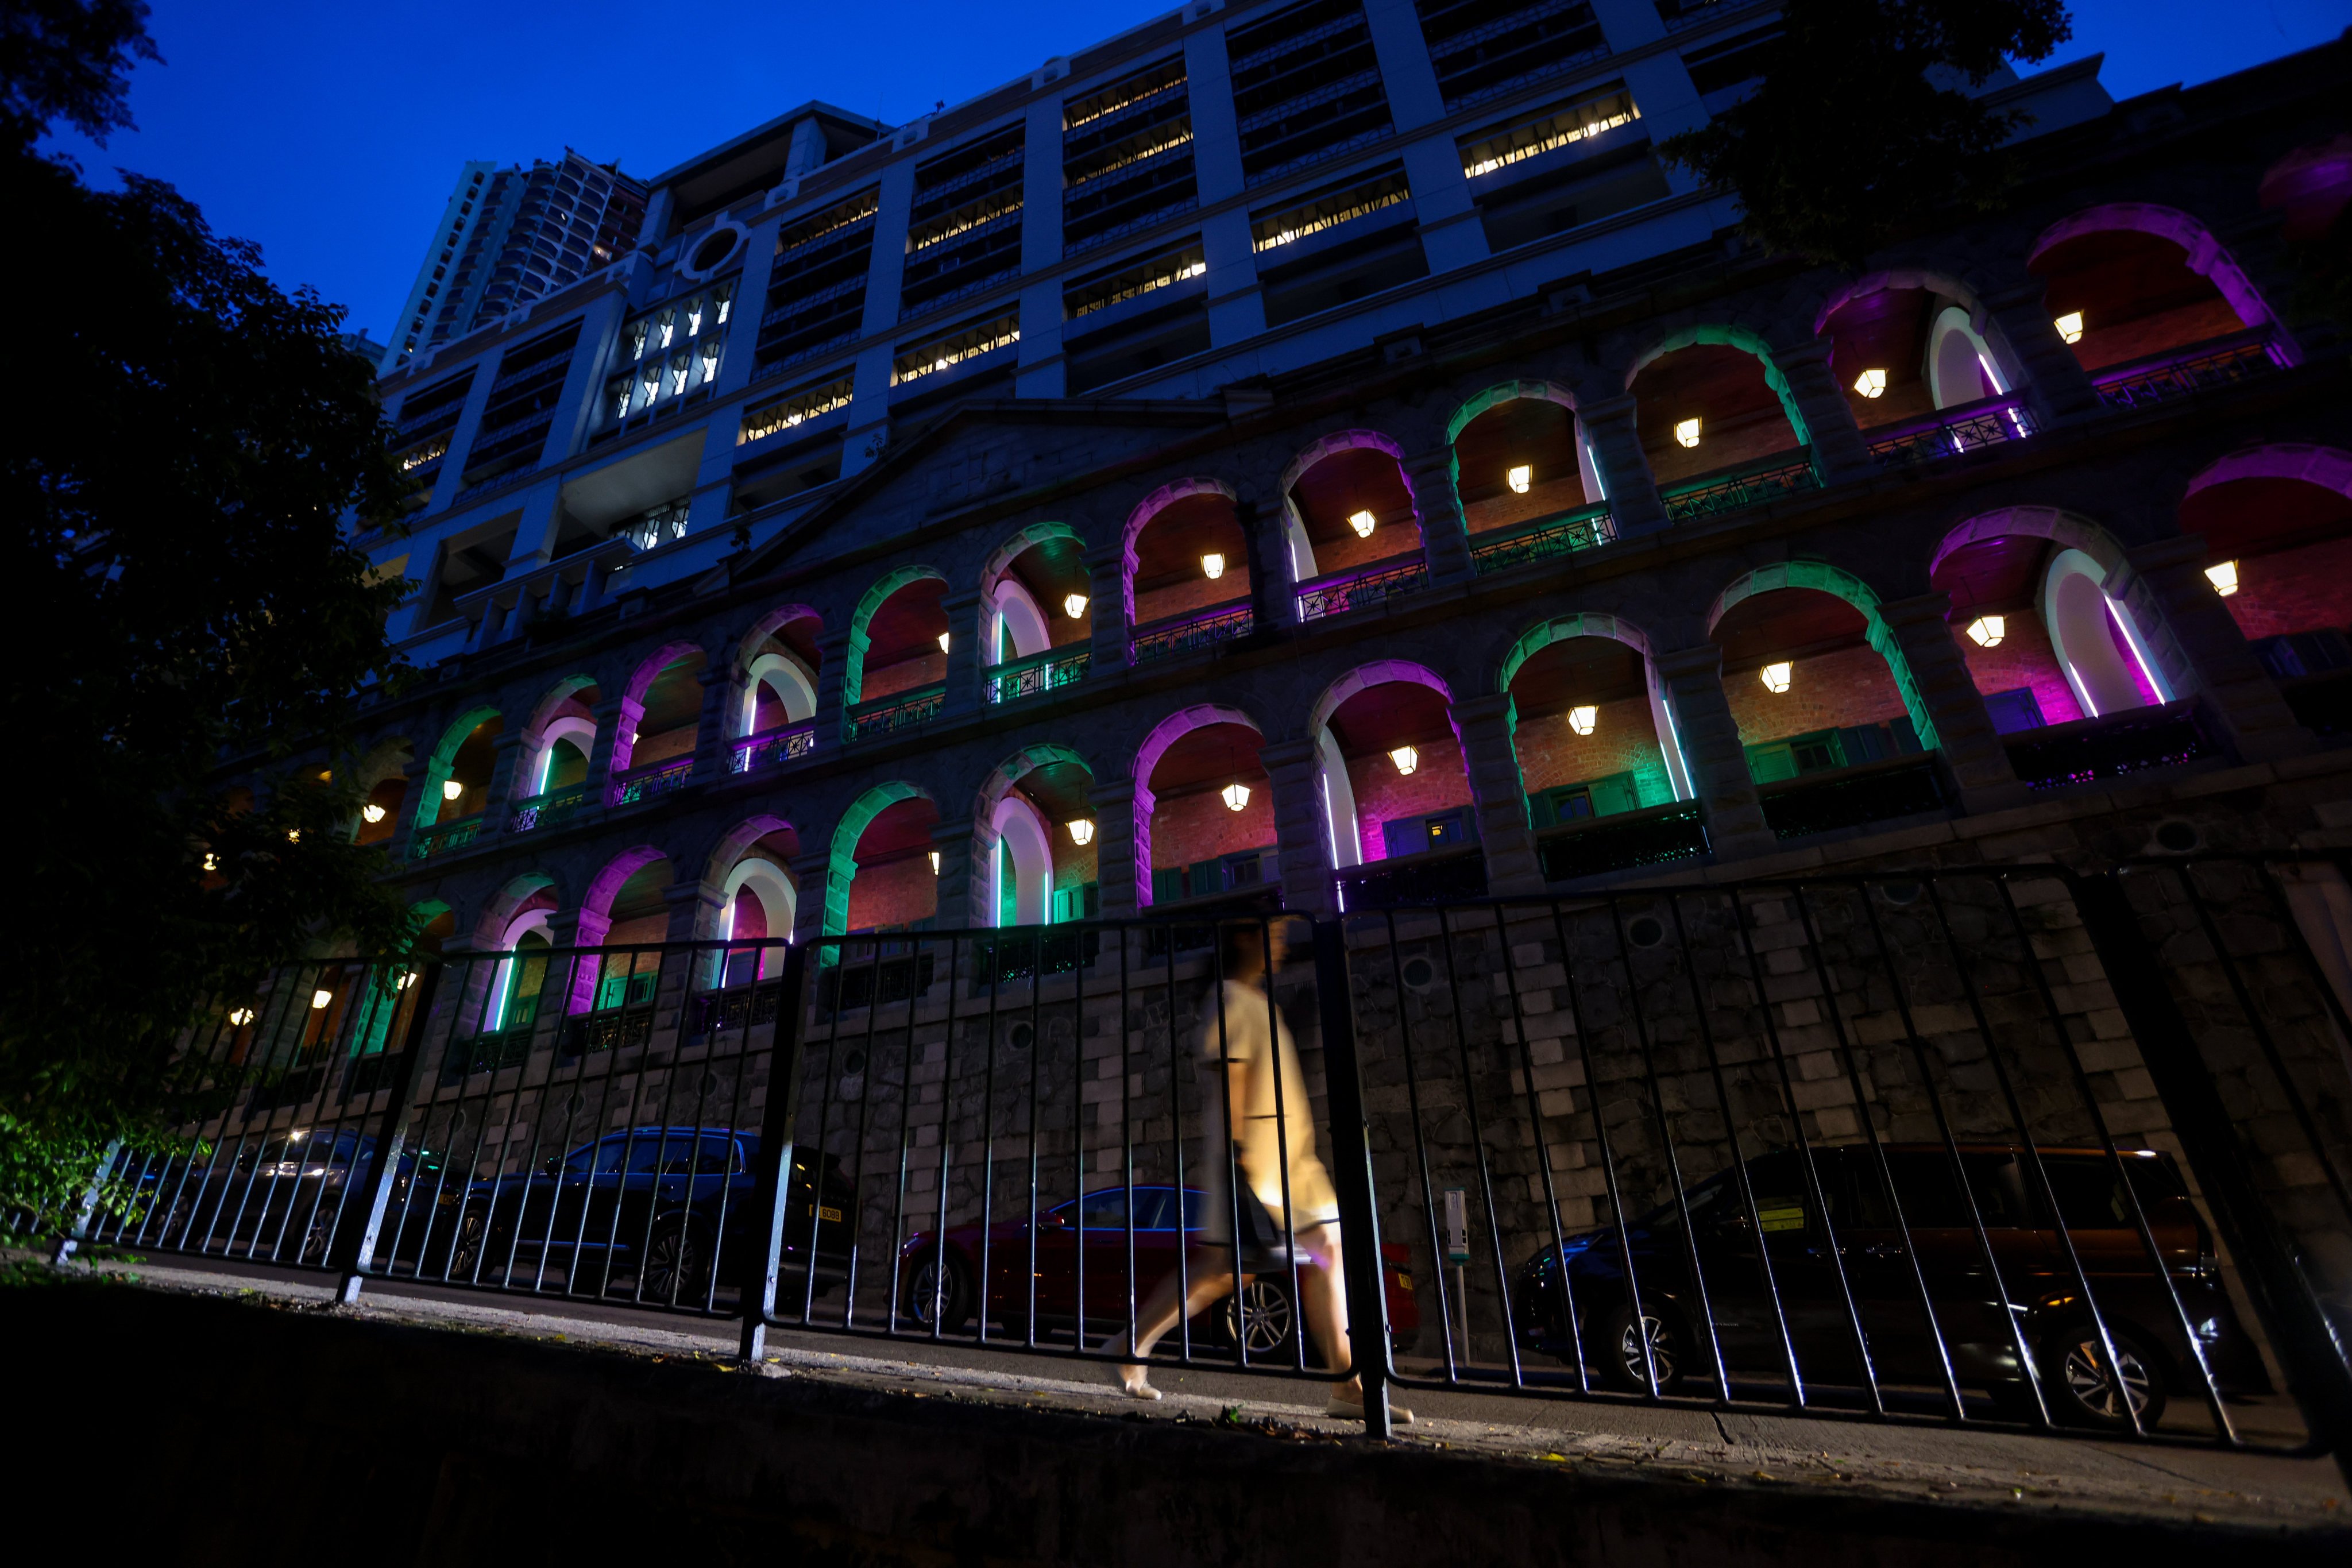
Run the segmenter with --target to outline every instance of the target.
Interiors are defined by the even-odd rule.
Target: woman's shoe
[[[1365,1407],[1361,1397],[1350,1400],[1336,1391],[1328,1403],[1325,1415],[1332,1418],[1360,1420],[1364,1418]],[[1414,1416],[1411,1410],[1391,1402],[1388,1409],[1391,1426],[1405,1426],[1413,1424]]]

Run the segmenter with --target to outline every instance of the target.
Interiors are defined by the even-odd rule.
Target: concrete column
[[[1948,595],[1933,593],[1914,598],[1880,604],[1880,614],[1903,655],[1936,731],[1937,742],[1960,789],[1964,809],[1976,813],[2020,804],[2027,796],[1955,637],[1948,617],[1951,606]]]
[[[566,374],[565,384],[539,461],[553,465],[582,449],[601,412],[600,393],[609,344],[615,341],[627,310],[626,285],[616,284],[587,308]]]
[[[1116,542],[1089,551],[1087,556],[1092,623],[1090,679],[1104,679],[1127,668],[1129,632],[1125,587],[1125,545]]]
[[[1366,0],[1363,10],[1395,128],[1402,133],[1444,118],[1445,107],[1412,0]]]
[[[942,714],[948,716],[975,712],[982,707],[984,595],[976,588],[950,592],[942,597],[950,631]]]
[[[1579,425],[1606,495],[1614,526],[1620,536],[1630,536],[1664,527],[1667,523],[1664,505],[1640,442],[1635,419],[1635,401],[1629,394],[1593,403],[1580,403],[1577,412]]]
[[[2189,534],[2127,549],[2126,565],[2110,574],[2105,585],[2109,597],[2120,602],[2137,597],[2137,586],[2144,583],[2177,647],[2180,670],[2168,672],[2183,689],[2193,688],[2225,731],[2225,742],[2245,762],[2263,761],[2301,754],[2313,744],[2203,571],[2208,553],[2203,535]]]
[[[749,384],[754,363],[754,349],[761,318],[765,314],[765,301],[782,221],[772,214],[766,218],[748,226],[735,294],[730,310],[729,340],[713,392],[714,400],[724,400]],[[730,453],[737,419],[726,419],[726,447]]]
[[[996,924],[989,902],[991,889],[987,868],[997,847],[998,835],[986,824],[971,819],[940,821],[930,831],[934,848],[940,857],[934,924],[943,930],[983,929]]]
[[[1424,553],[1433,583],[1465,582],[1474,575],[1465,521],[1453,471],[1453,458],[1450,448],[1444,447],[1410,458],[1404,466],[1417,508]]]
[[[385,846],[392,868],[404,868],[409,862],[412,844],[417,829],[437,815],[441,786],[448,775],[447,764],[436,763],[428,753],[415,757],[404,769],[405,785],[395,817],[394,830]]]
[[[552,560],[560,514],[561,485],[551,480],[529,487],[520,499],[522,511],[504,574],[509,580],[527,576]],[[527,624],[529,612],[519,605],[519,619]],[[527,597],[522,605],[530,604]]]
[[[526,738],[520,730],[504,731],[493,740],[493,771],[484,797],[482,837],[503,832],[512,804],[528,791],[528,780],[518,779]]]
[[[1996,330],[2025,381],[2021,388],[2039,419],[2047,425],[2082,419],[2096,413],[2101,406],[2095,388],[2073,350],[2057,332],[2046,305],[2044,284],[2035,278],[1989,298],[1984,301],[1987,322]]]
[[[1278,509],[1271,518],[1264,514],[1255,501],[1245,500],[1235,501],[1235,513],[1248,548],[1254,626],[1261,633],[1270,628],[1296,623],[1288,554],[1280,536],[1281,520]]]
[[[1121,775],[1093,785],[1087,794],[1097,826],[1097,881],[1100,913],[1106,920],[1135,916],[1139,910],[1139,883],[1149,875],[1139,858],[1139,794],[1131,778],[1123,771]]]
[[[723,663],[708,663],[698,678],[702,687],[702,701],[695,751],[694,777],[707,781],[725,778],[730,771],[731,742],[737,736],[746,687],[730,659]]]
[[[793,942],[804,943],[828,934],[828,924],[835,934],[845,929],[850,877],[834,870],[830,850],[816,850],[799,856],[791,861],[796,889]]]
[[[886,165],[878,185],[875,234],[860,335],[870,337],[888,333],[898,321],[908,227],[914,186],[914,159],[904,157]],[[868,346],[856,359],[849,428],[844,441],[844,475],[862,470],[887,450],[889,393],[893,344],[887,340]]]
[[[1677,729],[1703,815],[1710,847],[1718,861],[1769,852],[1778,844],[1764,817],[1722,681],[1720,647],[1709,643],[1654,658],[1654,665],[1667,689]]]
[[[1787,351],[1775,350],[1773,357],[1786,379],[1802,418],[1817,472],[1825,484],[1873,477],[1879,471],[1851,408],[1830,367],[1830,344],[1816,338]]]
[[[846,736],[846,712],[848,705],[845,684],[853,637],[861,657],[866,641],[863,634],[845,627],[825,631],[817,640],[820,656],[814,717],[816,733],[826,745],[839,744]]]
[[[1297,740],[1263,747],[1259,760],[1268,772],[1276,818],[1277,848],[1284,907],[1290,913],[1317,916],[1329,909],[1331,876],[1317,792],[1318,752],[1313,741]]]
[[[477,361],[475,374],[458,421],[450,435],[448,450],[435,479],[431,495],[424,512],[429,514],[446,510],[462,487],[462,472],[481,422],[497,373],[497,356],[486,355]]]
[[[1455,702],[1450,710],[1461,741],[1486,858],[1488,891],[1496,895],[1542,892],[1545,884],[1528,814],[1524,784],[1513,742],[1515,704],[1508,693],[1496,693]]]
[[[1220,28],[1203,28],[1189,34],[1184,40],[1188,100],[1193,130],[1192,154],[1200,205],[1204,211],[1244,190],[1224,35]],[[1266,330],[1245,206],[1214,212],[1202,223],[1212,342],[1222,347],[1255,337]]]
[[[609,802],[612,784],[616,772],[625,772],[642,714],[642,704],[623,694],[615,694],[599,702],[593,710],[596,727],[586,782],[591,793],[590,805],[602,807]]]
[[[673,943],[717,939],[725,900],[717,889],[696,879],[677,881],[665,890],[668,922],[666,940]],[[708,966],[715,972],[717,964]]]

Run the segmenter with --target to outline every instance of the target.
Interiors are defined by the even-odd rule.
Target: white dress
[[[1187,1184],[1206,1193],[1202,1242],[1230,1244],[1233,1215],[1227,1194],[1228,1137],[1226,1071],[1228,1064],[1246,1065],[1239,1162],[1244,1179],[1278,1227],[1286,1213],[1285,1169],[1286,1157],[1288,1210],[1295,1215],[1295,1231],[1339,1221],[1339,1210],[1332,1181],[1318,1157],[1312,1110],[1295,1041],[1265,991],[1230,980],[1223,984],[1223,1028],[1215,1010],[1204,1018],[1194,1051],[1202,1093],[1202,1131],[1185,1174]],[[1280,1083],[1279,1117],[1276,1089],[1277,1059]]]

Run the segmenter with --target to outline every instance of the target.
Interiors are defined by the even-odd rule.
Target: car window
[[[1206,1193],[1197,1189],[1186,1189],[1183,1194],[1182,1204],[1184,1227],[1189,1230],[1203,1229],[1206,1212]]]
[[[1087,1228],[1118,1227],[1123,1230],[1127,1223],[1127,1193],[1123,1187],[1102,1190],[1087,1195],[1081,1205],[1082,1224]]]
[[[1967,1199],[1974,1197],[1977,1214],[1988,1228],[2015,1228],[2026,1223],[2015,1155],[2005,1152],[1969,1152],[1961,1157],[1969,1187],[1965,1194],[1955,1177],[1948,1152],[1906,1152],[1889,1155],[1906,1224],[1914,1228],[1968,1227],[1972,1224]]]
[[[1175,1228],[1171,1207],[1172,1194],[1165,1188],[1138,1188],[1135,1193],[1136,1224],[1138,1229],[1169,1230]]]
[[[2133,1228],[2137,1221],[2112,1163],[2103,1156],[2044,1156],[2042,1163],[2064,1224],[2071,1229],[2106,1229]],[[2124,1163],[2142,1207],[2153,1224],[2162,1209],[2185,1194],[2176,1172],[2159,1161],[2128,1158]]]

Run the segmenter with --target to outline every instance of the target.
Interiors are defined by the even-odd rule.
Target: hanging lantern
[[[312,1010],[323,1010],[332,1002],[332,993],[326,989],[314,990],[310,1004]]]
[[[1071,838],[1076,846],[1084,847],[1089,845],[1095,837],[1096,824],[1092,819],[1073,819],[1066,825]]]
[[[1580,736],[1588,736],[1594,732],[1597,723],[1597,706],[1586,705],[1570,708],[1568,717],[1569,724],[1572,731]]]
[[[1369,538],[1374,531],[1376,521],[1374,514],[1367,510],[1355,511],[1348,516],[1348,521],[1354,532],[1360,538]]]
[[[938,644],[942,654],[946,654],[950,649],[950,632],[941,632],[938,637]]]
[[[2079,342],[2085,331],[2084,315],[2080,311],[2074,311],[2056,317],[2053,321],[2053,325],[2063,342],[2071,345]]]
[[[1225,569],[1225,557],[1221,553],[1213,552],[1202,555],[1201,562],[1204,576],[1211,581],[1220,579]]]
[[[2005,619],[1999,616],[1988,616],[1977,618],[1965,628],[1967,636],[1980,647],[1990,648],[1999,647],[2005,636]]]
[[[1784,661],[1765,665],[1760,673],[1762,682],[1767,689],[1776,694],[1781,694],[1789,691],[1791,682],[1792,666],[1790,662]]]
[[[1679,445],[1685,448],[1696,448],[1700,443],[1701,420],[1696,417],[1677,422],[1674,427],[1674,437]]]
[[[1884,369],[1872,368],[1864,370],[1853,384],[1856,392],[1866,399],[1876,399],[1884,395],[1887,384],[1887,374]]]
[[[372,802],[362,805],[362,816],[363,820],[372,825],[383,822],[387,813],[383,805]]]
[[[1516,493],[1526,494],[1532,486],[1532,469],[1530,465],[1520,465],[1510,468],[1507,472],[1507,481],[1510,489]]]
[[[1416,771],[1419,760],[1417,751],[1412,745],[1404,745],[1394,749],[1388,753],[1390,758],[1401,775],[1409,776]]]
[[[2205,574],[2219,596],[2231,596],[2239,591],[2240,585],[2237,562],[2233,560],[2218,563],[2205,569]]]
[[[255,1016],[254,1010],[249,1007],[240,1007],[231,1010],[227,1015],[227,1021],[234,1026],[242,1027],[251,1023]]]
[[[1084,617],[1089,601],[1087,595],[1073,592],[1065,597],[1064,607],[1069,618],[1076,620]]]
[[[929,852],[929,862],[935,876],[940,873],[941,862],[940,851],[935,849]]]
[[[454,802],[459,799],[464,792],[465,786],[461,782],[454,779],[444,780],[442,791],[445,801]]]
[[[1237,813],[1244,809],[1249,799],[1251,792],[1248,787],[1236,780],[1221,790],[1221,797],[1229,810]]]

